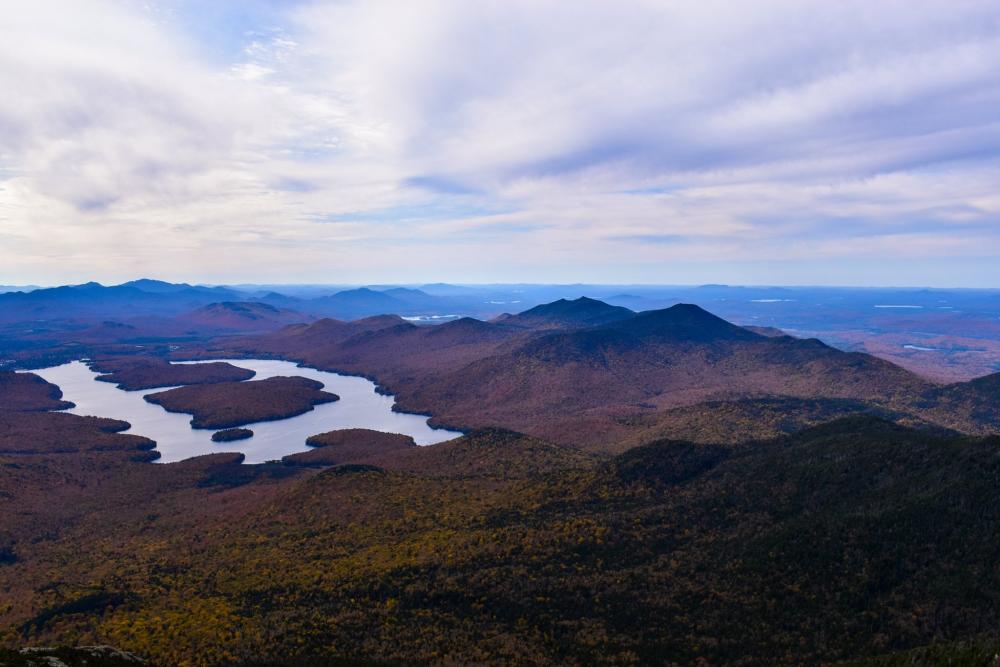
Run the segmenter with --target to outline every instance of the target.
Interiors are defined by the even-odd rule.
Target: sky
[[[0,284],[115,283],[141,276],[211,283],[529,282],[904,285],[1000,287],[1000,7],[995,0],[869,0],[645,1],[453,0],[387,1],[143,0],[0,0]]]

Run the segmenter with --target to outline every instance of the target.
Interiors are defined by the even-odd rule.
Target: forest
[[[100,472],[22,458],[5,458],[0,469],[5,505],[24,517],[26,484],[51,484],[53,473],[62,476],[62,506],[6,529],[6,563],[0,567],[5,645],[109,643],[164,665],[207,665],[331,658],[372,661],[376,664],[779,664],[828,663],[990,636],[998,625],[1000,440],[913,429],[865,416],[840,420],[787,436],[729,446],[659,440],[613,457],[590,457],[508,431],[486,430],[431,448],[387,446],[385,452],[321,469],[273,464],[250,466],[224,454],[163,466],[135,463],[115,453],[93,454],[90,465],[114,470],[114,483]],[[28,537],[48,524],[46,540]]]

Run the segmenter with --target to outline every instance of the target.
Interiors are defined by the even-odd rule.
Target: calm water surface
[[[248,463],[258,463],[309,449],[304,443],[308,436],[335,429],[362,428],[410,435],[418,445],[429,445],[458,437],[461,433],[428,427],[426,416],[393,412],[394,397],[377,394],[374,384],[366,379],[301,367],[291,362],[272,360],[220,359],[257,372],[254,380],[281,375],[306,377],[324,383],[324,389],[340,396],[340,401],[318,405],[312,411],[284,420],[257,423],[246,426],[255,432],[251,439],[228,443],[212,443],[212,430],[191,429],[189,414],[167,412],[160,407],[146,402],[142,396],[165,389],[123,391],[113,384],[94,380],[97,374],[82,362],[77,361],[32,372],[59,386],[66,400],[74,402],[76,407],[67,411],[76,414],[115,418],[129,422],[133,426],[126,432],[148,437],[156,441],[161,457],[158,462],[172,462],[209,453],[238,451],[244,453]]]

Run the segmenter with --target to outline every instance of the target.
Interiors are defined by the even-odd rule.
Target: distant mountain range
[[[378,290],[363,287],[348,289],[310,298],[303,298],[272,291],[262,293],[245,291],[224,287],[207,287],[143,279],[112,286],[105,286],[94,282],[78,285],[0,293],[0,323],[22,322],[43,320],[52,322],[88,319],[128,319],[144,316],[175,317],[210,304],[224,302],[258,303],[300,313],[299,321],[306,321],[315,317],[333,317],[351,319],[386,313],[405,315],[434,315],[448,312],[467,313],[496,312],[496,306],[484,307],[481,298],[434,295],[415,289],[395,287]]]
[[[262,302],[234,302],[226,301],[207,305],[185,314],[181,316],[184,321],[206,327],[244,332],[259,330],[269,330],[285,325],[301,322],[313,318],[295,311],[278,307]]]
[[[841,349],[871,353],[941,382],[964,380],[1000,371],[1000,291],[926,289],[703,286],[597,285],[452,285],[440,282],[425,285],[348,287],[313,285],[256,285],[210,286],[141,279],[109,287],[94,283],[0,293],[0,361],[19,357],[15,350],[73,343],[85,345],[114,342],[140,343],[154,339],[203,337],[212,334],[258,332],[296,321],[309,322],[318,319],[354,320],[391,313],[423,325],[469,317],[538,330],[542,321],[551,330],[607,324],[632,312],[661,310],[680,303],[696,303],[727,320],[764,335],[816,338]],[[204,307],[219,304],[262,304],[279,310],[281,314],[268,313],[196,313]],[[579,314],[575,323],[560,318],[557,310],[582,297],[591,299],[591,314]],[[540,318],[534,307],[546,306]]]
[[[107,287],[94,282],[78,285],[39,289],[28,292],[12,292],[0,294],[0,322],[48,321],[55,322],[68,320],[126,318],[151,315],[162,316],[176,315],[217,301],[238,300],[242,295],[229,289],[178,285],[146,280],[142,280],[111,287]]]

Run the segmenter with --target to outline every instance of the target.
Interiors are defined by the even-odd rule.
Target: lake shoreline
[[[254,436],[234,444],[234,450],[245,454],[245,463],[262,463],[309,450],[305,442],[309,436],[342,428],[362,428],[411,436],[418,445],[431,445],[461,436],[462,432],[434,427],[428,423],[432,417],[396,411],[394,397],[381,392],[376,384],[367,378],[310,368],[288,360],[227,358],[171,362],[178,364],[197,364],[223,361],[255,372],[255,380],[282,375],[295,375],[319,381],[329,391],[341,397],[339,401],[317,405],[314,410],[284,419],[252,423]],[[157,442],[158,463],[170,463],[206,454],[219,453],[220,443],[211,441],[211,431],[191,428],[189,415],[168,412],[159,406],[145,401],[145,395],[158,390],[125,391],[109,383],[95,380],[99,374],[83,361],[77,361],[32,371],[61,388],[68,400],[76,404],[66,412],[120,419],[132,425],[128,433],[145,436]]]

